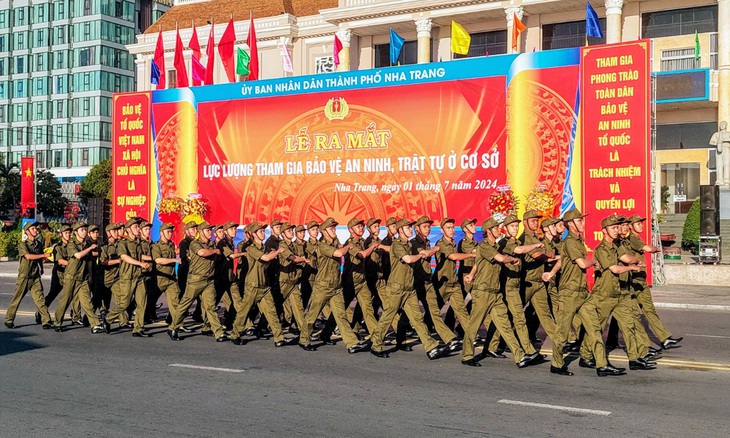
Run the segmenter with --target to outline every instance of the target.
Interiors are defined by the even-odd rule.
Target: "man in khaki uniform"
[[[243,299],[239,288],[234,269],[234,262],[244,257],[244,253],[237,251],[233,240],[235,238],[239,224],[229,221],[220,227],[221,231],[220,237],[217,236],[216,247],[221,253],[216,263],[214,284],[216,289],[216,299],[223,302],[226,313],[226,325],[232,324],[239,309],[241,308]]]
[[[363,238],[365,225],[363,220],[353,217],[348,223],[348,228],[351,237],[347,240],[348,252],[344,257],[343,282],[343,292],[348,319],[353,327],[359,327],[360,321],[364,319],[368,332],[372,333],[378,324],[373,307],[373,298],[367,284],[365,271],[366,262],[379,244],[372,241],[367,247]],[[354,310],[350,308],[350,304],[356,299],[357,303]]]
[[[61,238],[61,242],[54,245],[52,249],[53,265],[50,288],[48,293],[45,298],[45,304],[47,308],[59,295],[63,288],[63,280],[65,269],[68,263],[68,259],[65,247],[71,236],[72,230],[70,224],[63,224],[60,229],[59,234]],[[36,312],[36,318],[39,319],[40,315]]]
[[[108,224],[105,229],[107,236],[107,243],[100,248],[99,262],[101,270],[98,288],[104,290],[104,293],[110,295],[115,303],[120,302],[119,275],[119,269],[121,261],[117,253],[117,243],[120,237],[120,231],[123,230],[123,223]],[[120,325],[125,325],[128,321],[128,317],[125,311],[120,317]],[[104,318],[105,313],[102,313],[102,321]]]
[[[284,222],[281,229],[283,238],[280,243],[280,252],[278,256],[280,268],[279,280],[280,284],[280,289],[284,302],[285,316],[290,323],[290,332],[297,330],[304,325],[304,310],[301,297],[301,282],[304,265],[310,261],[306,257],[304,251],[304,227]],[[297,242],[292,241],[296,228]]]
[[[100,253],[100,249],[104,242],[100,238],[100,226],[93,224],[88,227],[88,239],[90,243],[98,246],[90,253],[89,262],[89,285],[91,292],[94,311],[98,310],[103,314],[108,312],[111,299],[111,294],[105,294],[105,289],[97,287],[99,281],[99,277],[103,275],[102,269],[99,264]]]
[[[245,342],[240,338],[249,312],[254,305],[258,306],[262,316],[266,318],[272,330],[276,348],[288,344],[284,338],[283,331],[277,315],[273,297],[271,291],[270,283],[272,276],[266,272],[266,265],[274,260],[285,250],[281,247],[267,252],[264,243],[266,224],[254,222],[246,226],[253,238],[253,243],[249,245],[246,251],[248,263],[248,270],[245,281],[245,293],[241,309],[238,313],[232,329],[231,339],[234,345],[241,345]]]
[[[304,278],[306,274],[307,270],[311,268],[312,260],[307,259],[307,254],[306,247],[307,243],[304,239],[306,232],[306,227],[302,225],[297,225],[295,229],[295,239],[293,243],[293,255],[306,259],[304,263],[298,263],[296,266],[297,271],[295,275],[298,280],[297,287],[291,292],[290,297],[292,309],[296,305],[301,306],[302,312],[302,323],[293,323],[289,328],[289,333],[296,335],[300,335],[300,328],[304,322],[304,314],[305,302],[302,290],[305,282]]]
[[[553,217],[547,217],[540,224],[543,234],[542,242],[546,251],[556,254],[555,260],[546,262],[544,266],[543,280],[550,300],[550,308],[556,323],[556,334],[557,332],[557,316],[559,312],[559,294],[558,287],[559,259],[562,252],[562,245],[561,236],[557,235],[557,231],[554,225],[560,220]],[[544,273],[553,273],[545,277]]]
[[[316,276],[309,309],[305,316],[305,323],[301,330],[299,342],[301,348],[311,352],[316,349],[309,343],[315,322],[325,305],[329,304],[333,316],[348,350],[352,354],[364,350],[367,346],[358,342],[358,338],[351,328],[346,316],[346,310],[341,285],[341,275],[340,271],[341,259],[350,249],[349,245],[341,246],[336,234],[336,228],[338,224],[333,218],[329,217],[322,224],[322,239],[317,246],[317,267],[318,271]],[[329,337],[332,331],[326,333],[327,326],[321,333],[319,339],[326,343],[332,343]]]
[[[386,282],[385,283],[384,261],[386,253],[386,245],[382,245],[382,240],[379,236],[380,231],[381,219],[371,218],[367,222],[367,227],[369,235],[365,240],[365,247],[369,247],[374,243],[378,245],[365,261],[365,274],[367,284],[371,293],[374,313],[377,317],[379,310],[382,306],[382,301],[380,297],[380,293],[385,290]]]
[[[43,268],[42,263],[47,257],[43,247],[43,243],[38,239],[39,231],[37,222],[27,222],[23,228],[26,238],[18,244],[18,248],[20,261],[18,271],[15,294],[8,307],[5,319],[5,326],[11,329],[15,327],[14,320],[21,301],[29,291],[40,315],[44,330],[52,327],[49,313],[45,304],[41,279]]]
[[[178,317],[170,326],[171,336],[178,336],[178,330],[182,327],[185,316],[193,302],[199,297],[201,298],[202,310],[217,342],[223,342],[229,340],[229,336],[225,333],[215,310],[215,289],[213,281],[215,259],[220,253],[211,240],[213,226],[204,220],[198,227],[200,231],[198,238],[192,241],[188,250],[188,256],[190,263],[186,290],[179,304]]]
[[[507,314],[507,309],[504,303],[500,289],[500,277],[501,265],[506,264],[518,265],[521,261],[517,258],[499,253],[497,241],[501,236],[498,223],[493,217],[483,222],[482,229],[486,237],[477,247],[475,265],[464,278],[465,284],[473,284],[471,291],[473,303],[470,322],[465,329],[465,334],[462,355],[462,364],[476,367],[481,366],[478,359],[474,357],[474,342],[478,332],[487,317],[489,317],[509,347],[519,368],[524,368],[539,356],[536,352],[531,355],[526,355],[515,336]]]
[[[125,318],[121,315],[126,312],[133,298],[136,304],[135,317],[132,336],[137,337],[151,337],[143,330],[144,326],[145,309],[147,301],[143,272],[151,268],[151,257],[144,254],[140,237],[140,224],[143,219],[134,217],[128,220],[125,224],[127,238],[117,242],[117,253],[121,261],[119,272],[119,301],[115,303],[114,308],[104,317],[104,329],[109,333],[111,323],[118,320],[121,327]]]
[[[670,332],[664,325],[660,319],[656,311],[649,286],[646,280],[647,277],[645,265],[638,272],[634,272],[631,278],[632,295],[636,303],[643,313],[649,323],[650,328],[659,339],[663,349],[678,348],[677,344],[682,341],[683,337],[673,338]],[[639,236],[643,233],[646,219],[634,214],[629,219],[631,226],[631,233],[628,238],[629,246],[634,256],[643,260],[645,253],[657,253],[659,248],[646,244]]]
[[[69,304],[77,295],[81,306],[88,319],[93,334],[101,333],[105,330],[99,319],[94,312],[88,279],[89,263],[92,251],[96,249],[98,245],[87,242],[87,224],[83,222],[77,222],[71,227],[74,235],[67,244],[68,263],[64,275],[64,287],[58,300],[58,304],[55,313],[55,324],[54,328],[57,333],[62,331],[63,318]]]
[[[180,263],[180,258],[176,255],[175,246],[171,239],[174,231],[174,225],[171,223],[163,223],[160,227],[160,240],[152,245],[151,252],[154,263],[153,278],[157,287],[166,297],[170,318],[176,321],[179,317],[178,309],[179,305],[179,289],[175,272],[175,266]],[[168,329],[168,334],[172,340],[179,340],[179,336],[173,336],[172,331]]]
[[[463,331],[469,324],[469,314],[464,303],[464,297],[458,279],[456,267],[456,262],[464,263],[468,260],[471,261],[477,256],[473,249],[470,253],[461,253],[457,251],[456,243],[454,239],[455,231],[455,220],[452,218],[442,218],[440,225],[444,236],[435,244],[439,249],[436,255],[436,268],[433,281],[439,293],[445,301],[449,303],[451,310],[456,314]]]
[[[414,274],[415,288],[420,301],[429,315],[434,327],[442,342],[448,345],[451,352],[460,346],[462,341],[458,339],[453,331],[445,324],[441,314],[441,307],[438,302],[435,289],[432,282],[431,258],[439,249],[438,245],[432,248],[428,238],[433,221],[426,216],[421,216],[415,223],[416,236],[411,243],[412,254],[426,254],[418,263],[414,264]],[[424,320],[429,319],[424,316]]]
[[[305,244],[305,257],[310,260],[310,264],[305,265],[302,278],[302,287],[301,285],[303,307],[306,309],[310,301],[312,292],[316,277],[317,271],[317,254],[319,230],[319,224],[315,221],[309,221],[307,224],[307,232],[308,238]],[[301,331],[302,327],[300,325],[299,330]]]
[[[388,329],[399,311],[403,309],[417,333],[429,359],[433,360],[443,356],[450,349],[445,345],[441,345],[431,337],[425,324],[423,318],[414,287],[414,265],[420,265],[421,261],[432,256],[433,252],[422,251],[416,254],[412,254],[412,244],[409,240],[413,234],[412,227],[414,223],[406,219],[400,219],[395,225],[399,237],[393,240],[390,250],[391,271],[383,298],[384,310],[376,329],[371,335],[372,346],[371,353],[380,358],[386,358],[390,356],[383,350],[384,338]],[[401,343],[404,339],[398,339]]]

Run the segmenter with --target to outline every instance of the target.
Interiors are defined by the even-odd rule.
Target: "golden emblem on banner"
[[[344,120],[349,113],[349,106],[344,98],[332,98],[326,103],[324,111],[325,115],[330,121],[335,120]]]

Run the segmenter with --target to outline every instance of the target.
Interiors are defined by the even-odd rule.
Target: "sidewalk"
[[[672,284],[670,285],[656,286],[652,288],[652,293],[656,307],[661,308],[706,310],[725,312],[730,312],[730,286],[705,286]],[[18,261],[13,262],[0,262],[0,278],[11,279],[17,278]],[[52,265],[48,262],[43,277],[44,282],[49,282]]]

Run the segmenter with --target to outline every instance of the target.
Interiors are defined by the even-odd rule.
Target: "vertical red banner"
[[[150,206],[150,179],[152,170],[150,162],[151,127],[151,108],[150,93],[127,93],[114,95],[114,107],[112,133],[112,169],[113,173],[112,196],[112,221],[124,221],[131,217],[138,216],[149,219],[151,211]]]
[[[588,214],[586,228],[586,244],[593,249],[602,239],[600,223],[603,218],[614,213],[628,216],[637,214],[650,219],[650,79],[650,42],[645,40],[626,43],[581,48],[582,137],[583,209]],[[648,220],[642,240],[650,242],[651,224]]]
[[[21,197],[20,199],[22,215],[25,215],[28,209],[36,207],[35,196],[35,165],[33,157],[21,157]]]

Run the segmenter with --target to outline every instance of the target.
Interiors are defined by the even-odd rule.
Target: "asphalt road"
[[[275,348],[271,340],[252,341],[240,347],[195,334],[180,342],[170,342],[161,324],[149,330],[156,335],[150,339],[132,338],[129,331],[91,335],[88,329],[76,328],[60,333],[42,330],[33,323],[31,297],[24,302],[14,330],[0,329],[0,436],[24,437],[67,436],[188,436],[192,437],[305,436],[398,436],[477,436],[500,437],[549,436],[569,437],[633,435],[711,437],[726,436],[730,423],[727,391],[730,386],[730,313],[660,309],[660,315],[676,336],[685,336],[682,348],[668,351],[656,371],[632,371],[624,377],[598,378],[593,371],[572,364],[573,378],[550,375],[548,362],[519,370],[510,359],[484,359],[480,369],[461,366],[458,355],[430,362],[419,345],[412,353],[398,352],[383,360],[366,353],[349,355],[342,344],[321,347],[317,352],[306,352],[295,346]],[[0,279],[0,309],[7,308],[12,279]],[[626,365],[624,352],[614,351],[610,361],[619,366]]]

